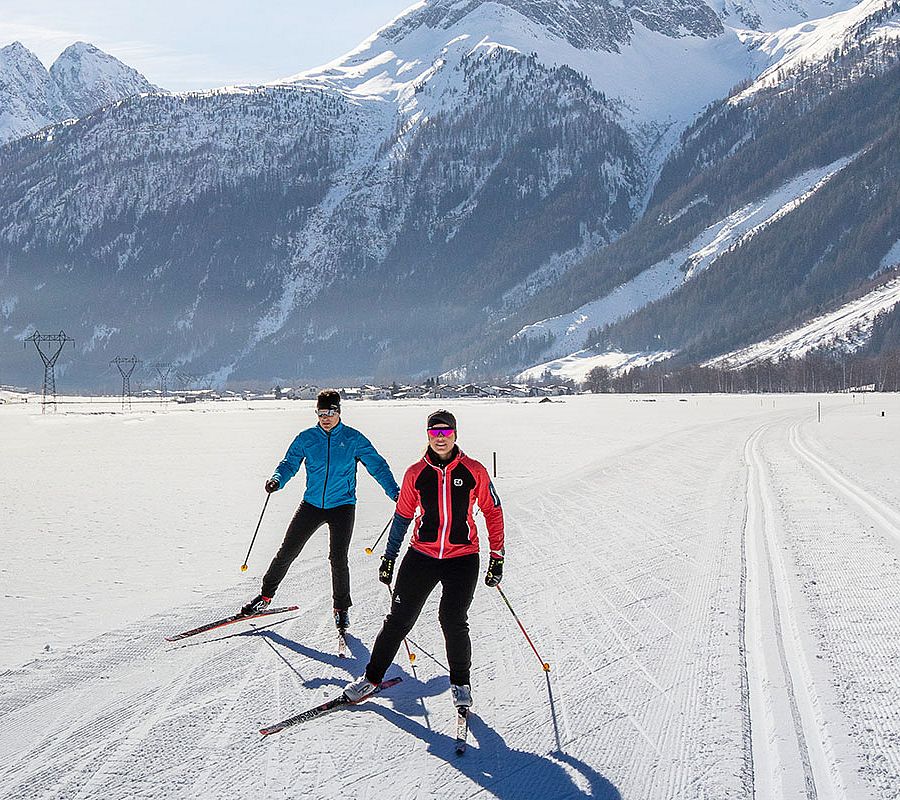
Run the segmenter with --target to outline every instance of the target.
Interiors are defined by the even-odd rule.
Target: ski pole
[[[365,553],[370,556],[390,526],[393,520],[393,515],[387,523],[381,533],[376,540],[374,544],[370,547],[365,547]]]
[[[521,622],[502,589],[498,584],[496,587],[523,633],[525,637],[535,654],[539,659],[545,672],[550,672],[550,665],[542,659],[526,630]]]
[[[259,530],[267,505],[272,494],[267,494],[265,502],[257,524],[256,529],[252,538],[248,552],[243,564],[241,566],[241,571],[244,572],[248,570],[248,559]]]
[[[404,637],[403,641],[409,658],[410,664],[414,664],[416,659],[416,654],[411,651],[407,637]],[[390,585],[385,584],[387,589],[393,599],[393,593]]]

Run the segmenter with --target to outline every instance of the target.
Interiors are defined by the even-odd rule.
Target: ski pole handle
[[[249,556],[256,539],[258,532],[270,498],[272,494],[267,494],[261,513],[246,556],[244,561],[241,567],[241,571],[244,572],[248,570],[248,562]]]
[[[376,540],[374,544],[370,547],[365,547],[365,553],[370,556],[390,526],[393,520],[393,516],[392,516]]]
[[[549,673],[551,665],[543,660],[532,641],[523,625],[516,614],[513,608],[499,584],[496,587],[501,596],[515,619],[529,644],[541,663],[544,671]]]

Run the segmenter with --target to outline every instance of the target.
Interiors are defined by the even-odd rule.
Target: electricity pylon
[[[122,411],[131,410],[131,399],[132,395],[130,383],[131,376],[137,364],[143,363],[133,355],[129,358],[118,356],[109,363],[116,365],[122,377],[123,382],[122,395]]]
[[[62,350],[66,343],[72,342],[74,348],[74,339],[70,338],[61,330],[59,334],[47,335],[42,335],[36,330],[31,336],[22,343],[27,347],[27,342],[33,342],[44,364],[44,379],[42,389],[42,413],[46,413],[49,404],[55,412],[56,404],[55,365]],[[42,348],[42,344],[50,344],[47,352]]]

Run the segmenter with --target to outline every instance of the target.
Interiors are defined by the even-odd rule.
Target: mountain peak
[[[33,133],[46,126],[70,117],[80,117],[106,105],[136,94],[159,91],[139,73],[90,43],[79,41],[66,48],[48,71],[39,58],[19,41],[0,48],[0,144]]]
[[[158,90],[137,71],[91,44],[79,41],[66,48],[50,68],[50,74],[75,116],[82,116],[96,109],[129,96]]]

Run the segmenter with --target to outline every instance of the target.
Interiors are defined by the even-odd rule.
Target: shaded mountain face
[[[520,312],[519,320],[549,317],[564,307],[570,314],[529,327],[488,357],[495,369],[523,362],[523,341],[531,340],[531,363],[540,363],[587,346],[591,355],[620,351],[628,353],[675,352],[679,361],[694,363],[765,340],[868,294],[892,278],[900,240],[898,87],[900,83],[900,42],[892,33],[900,4],[889,4],[850,21],[846,40],[836,48],[826,40],[817,58],[795,59],[798,66],[785,72],[773,71],[698,117],[664,166],[645,214],[623,238],[577,265]],[[561,352],[561,323],[572,318],[586,319],[594,316],[579,338]],[[598,299],[574,311],[587,296]]]
[[[463,61],[453,79],[462,102],[406,131],[379,107],[355,103],[339,95],[298,87],[188,96],[135,98],[76,124],[6,146],[2,158],[12,167],[0,176],[0,248],[8,334],[21,337],[30,324],[40,329],[63,328],[76,339],[86,362],[117,348],[191,365],[192,371],[242,378],[263,375],[392,375],[409,373],[477,339],[488,303],[539,267],[554,252],[574,247],[586,237],[607,242],[628,228],[643,177],[631,143],[600,94],[569,69],[546,70],[535,59],[498,49]],[[107,366],[98,360],[93,377]]]
[[[0,49],[0,143],[31,134],[44,127],[67,118],[80,117],[101,107],[139,93],[157,91],[155,87],[135,70],[91,45],[79,42],[68,47],[57,59],[48,71],[33,53],[18,42]]]

